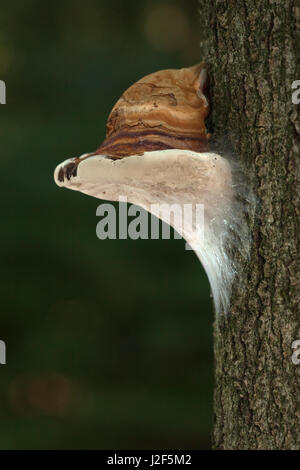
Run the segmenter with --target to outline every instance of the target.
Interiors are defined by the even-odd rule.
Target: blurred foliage
[[[0,78],[7,84],[7,105],[0,107],[2,219],[1,242],[1,304],[0,338],[7,344],[7,365],[0,365],[0,449],[10,449],[167,448],[174,449],[209,448],[212,413],[212,328],[213,316],[208,281],[193,252],[185,250],[184,240],[98,240],[95,233],[97,200],[72,191],[60,190],[53,182],[53,169],[60,161],[95,149],[104,137],[106,117],[118,97],[129,85],[146,74],[164,68],[188,66],[199,61],[199,25],[196,0],[150,0],[142,1],[100,0],[71,1],[3,0],[1,4],[0,29]]]

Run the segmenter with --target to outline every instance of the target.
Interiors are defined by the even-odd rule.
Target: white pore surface
[[[77,190],[100,199],[118,201],[120,196],[125,196],[129,202],[139,205],[168,223],[171,216],[164,211],[151,210],[152,204],[192,204],[194,208],[198,204],[204,205],[204,227],[200,237],[196,234],[195,219],[191,218],[189,226],[182,229],[182,223],[173,216],[172,225],[185,238],[200,260],[208,276],[217,313],[227,313],[231,291],[232,282],[235,270],[228,253],[229,230],[233,225],[232,194],[232,181],[230,165],[226,159],[215,153],[200,153],[184,150],[172,149],[168,150],[147,152],[142,155],[125,157],[121,159],[115,160],[99,155],[88,157],[79,163],[76,176],[72,176],[70,180],[58,181],[58,171],[65,165],[74,159],[69,159],[62,163],[56,168],[54,177],[57,185],[71,189]]]

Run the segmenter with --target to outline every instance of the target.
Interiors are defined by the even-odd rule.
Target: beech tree
[[[211,131],[216,138],[228,140],[233,150],[233,157],[244,166],[251,187],[257,199],[249,224],[252,239],[250,260],[241,266],[234,283],[229,315],[221,317],[214,331],[215,376],[213,446],[217,449],[298,449],[300,437],[300,366],[292,361],[292,342],[300,339],[299,286],[297,279],[299,244],[299,105],[292,99],[294,82],[299,78],[299,8],[294,0],[213,0],[209,3],[200,0],[201,56],[209,63],[210,73]]]

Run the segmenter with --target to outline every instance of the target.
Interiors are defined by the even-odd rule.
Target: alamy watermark
[[[5,365],[6,363],[6,345],[4,341],[2,340],[0,340],[0,365]]]
[[[6,104],[6,85],[4,81],[0,80],[0,104]]]
[[[292,355],[292,360],[293,364],[297,365],[300,364],[300,340],[294,340],[291,346],[294,351]]]
[[[96,230],[97,237],[102,240],[109,239],[125,239],[129,238],[134,240],[141,239],[171,239],[171,233],[170,226],[175,227],[174,236],[175,239],[186,238],[197,240],[198,244],[203,239],[204,233],[204,208],[203,204],[151,204],[149,210],[151,213],[149,224],[149,215],[147,211],[136,205],[126,206],[127,200],[126,196],[120,196],[118,215],[115,206],[111,203],[101,203],[96,210],[96,215],[101,217],[101,220],[97,223]],[[188,243],[186,243],[186,250],[192,249]],[[160,219],[164,220],[160,232]]]
[[[300,102],[300,80],[295,80],[292,84],[292,89],[296,89],[292,94],[292,103],[298,105]]]
[[[6,345],[4,341],[2,340],[0,340],[0,365],[5,365],[6,363]],[[0,80],[0,104],[6,104],[6,85],[4,81]]]

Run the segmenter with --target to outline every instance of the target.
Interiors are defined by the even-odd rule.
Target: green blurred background
[[[0,449],[7,449],[165,449],[206,449],[210,447],[213,376],[212,331],[213,314],[207,277],[192,251],[186,251],[184,240],[99,240],[96,236],[96,209],[100,201],[82,194],[58,188],[53,181],[53,169],[61,160],[95,150],[104,137],[106,117],[123,90],[143,76],[159,69],[188,66],[200,61],[200,22],[196,0],[98,0],[72,1],[2,0],[0,8],[0,77],[7,85],[7,104],[0,107],[1,179],[2,220],[1,229],[1,306],[0,337],[7,345],[7,365],[0,365]]]

